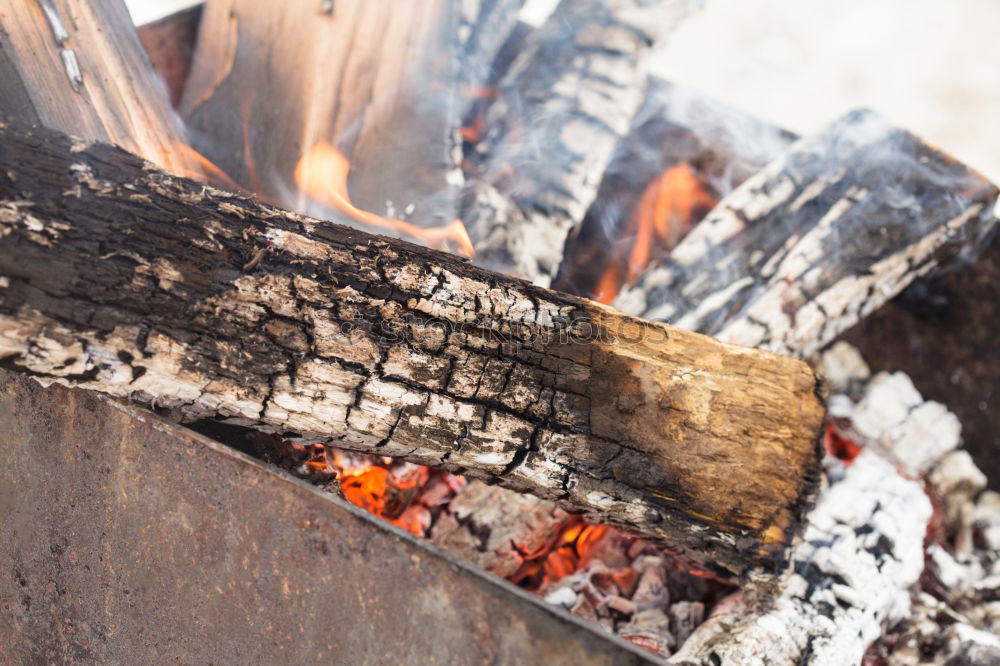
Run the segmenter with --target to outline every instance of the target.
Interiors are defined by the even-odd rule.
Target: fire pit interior
[[[107,396],[97,409],[121,402],[121,420],[151,433],[180,425],[250,456],[212,465],[281,469],[257,478],[271,496],[299,501],[276,486],[294,476],[417,537],[396,554],[444,577],[450,561],[467,593],[504,599],[504,628],[552,612],[558,618],[513,649],[498,646],[493,661],[541,660],[563,631],[587,632],[569,613],[613,639],[587,636],[573,645],[596,663],[649,660],[680,664],[1000,664],[1000,477],[982,461],[996,460],[994,419],[982,408],[996,386],[996,186],[973,169],[873,111],[855,110],[801,137],[648,72],[648,55],[696,5],[685,0],[561,0],[544,12],[525,0],[288,0],[212,0],[135,30],[121,1],[29,0],[0,11],[0,354],[4,369]],[[17,532],[22,513],[0,523],[19,596],[0,606],[0,632],[30,656],[35,614]],[[13,433],[39,428],[17,405],[47,394],[5,374],[0,419]],[[533,603],[495,581],[469,577],[474,566],[538,597]],[[385,600],[374,596],[357,607],[372,624]],[[35,497],[13,482],[0,507]],[[378,659],[352,642],[342,660]],[[382,535],[375,523],[362,523],[350,533]],[[115,632],[102,624],[100,640],[113,645]]]

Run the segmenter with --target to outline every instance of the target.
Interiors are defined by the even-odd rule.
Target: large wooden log
[[[795,143],[789,151],[731,193],[660,263],[649,269],[635,285],[624,290],[614,304],[624,311],[720,337],[724,340],[804,357],[821,348],[935,266],[938,262],[981,242],[994,227],[997,188],[975,172],[869,111],[851,112],[819,134]]]
[[[5,124],[0,131],[0,351],[5,367],[175,411],[184,418],[220,418],[297,438],[447,467],[560,501],[572,509],[652,536],[723,576],[765,580],[780,569],[818,481],[818,436],[824,413],[813,373],[801,362],[632,318],[600,305],[481,270],[448,255],[285,212],[163,172],[112,146],[86,144],[49,130],[26,131]]]
[[[560,266],[566,236],[581,220],[596,195],[601,178],[618,141],[628,132],[629,124],[643,98],[645,76],[642,64],[651,46],[676,23],[686,10],[687,0],[563,0],[541,28],[529,35],[498,86],[498,98],[488,109],[483,123],[484,134],[469,157],[473,164],[461,215],[477,248],[477,264],[548,286]]]
[[[140,42],[125,5],[121,0],[94,2],[82,0],[35,0],[5,4],[0,16],[0,112],[89,139],[110,142],[181,173],[197,172],[198,166],[182,148],[185,143],[184,132]]]

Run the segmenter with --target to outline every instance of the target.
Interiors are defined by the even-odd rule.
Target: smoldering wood
[[[285,212],[163,172],[112,146],[89,145],[49,130],[26,131],[6,124],[0,132],[2,321],[0,339],[5,366],[175,412],[186,419],[217,418],[295,438],[445,467],[534,493],[663,542],[722,576],[764,581],[779,570],[817,483],[818,435],[824,412],[813,373],[801,362],[632,318],[592,303],[478,269],[449,255]]]
[[[708,192],[716,198],[727,193],[782,154],[797,137],[793,134],[704,96],[695,90],[654,77],[647,81],[645,96],[628,133],[616,146],[613,157],[603,175],[597,195],[581,223],[567,238],[564,259],[553,286],[558,290],[593,298],[604,274],[615,265],[620,275],[620,282],[626,282],[629,256],[637,240],[637,208],[647,189],[664,173],[675,167],[689,167]],[[661,259],[713,207],[700,204],[692,208],[690,219],[664,221],[671,229],[670,238],[659,241],[649,259]],[[676,204],[663,212],[671,215],[679,202],[670,202]]]
[[[996,402],[1000,397],[1000,355],[985,352],[996,347],[996,322],[1000,320],[1000,239],[995,238],[975,261],[962,261],[948,267],[942,266],[927,276],[915,281],[897,297],[847,331],[842,337],[858,347],[876,371],[905,371],[922,395],[945,404],[961,420],[963,441],[984,470],[1000,470],[1000,447],[996,447],[996,434],[1000,429],[1000,412]],[[1000,488],[1000,473],[990,477],[991,488]]]
[[[910,589],[923,571],[923,540],[932,507],[919,482],[900,477],[891,464],[867,450],[848,468],[843,479],[825,490],[810,517],[802,543],[795,548],[793,558],[794,573],[784,581],[781,593],[768,601],[748,594],[714,613],[667,662],[684,665],[795,663],[824,664],[860,664],[868,646],[881,635],[885,624],[905,616],[910,606]]]
[[[171,110],[169,103],[141,44],[124,3],[119,0],[92,2],[81,0],[32,0],[7,4],[0,16],[0,113],[68,132],[87,139],[110,142],[165,165],[189,171],[194,167],[185,157],[174,152],[175,146],[184,142],[184,132]]]
[[[723,340],[801,356],[812,354],[940,262],[982,242],[993,228],[997,188],[980,175],[867,110],[850,113],[819,134],[796,143],[791,150],[731,193],[660,263],[648,270],[636,285],[623,291],[614,305],[627,312],[713,335]]]
[[[566,235],[582,218],[595,197],[600,180],[617,142],[627,133],[631,119],[642,101],[645,76],[641,65],[648,50],[686,12],[686,0],[657,0],[649,3],[636,0],[566,0],[560,3],[544,25],[529,36],[498,87],[498,96],[486,112],[483,136],[470,156],[472,175],[463,199],[462,217],[477,248],[477,264],[547,286],[558,270]]]
[[[320,212],[323,206],[301,198],[292,177],[297,163],[306,151],[325,140],[351,160],[350,194],[355,204],[366,210],[432,227],[448,223],[456,217],[456,198],[461,177],[457,167],[457,129],[460,123],[455,74],[459,44],[457,0],[400,3],[395,0],[343,3],[327,14],[315,0],[264,3],[254,0],[211,0],[205,5],[194,63],[180,108],[191,130],[193,145],[244,187],[290,208]]]

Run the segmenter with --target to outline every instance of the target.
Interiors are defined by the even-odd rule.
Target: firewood
[[[603,176],[596,198],[578,228],[568,238],[562,265],[553,286],[557,289],[610,303],[622,285],[634,281],[631,273],[644,270],[650,261],[662,259],[715,204],[714,197],[723,196],[782,154],[797,136],[685,87],[651,76],[647,83],[645,97],[627,135],[618,144]],[[688,190],[670,186],[672,172],[693,176]]]
[[[198,169],[184,153],[178,153],[175,148],[185,142],[184,133],[149,62],[124,3],[119,0],[92,2],[85,0],[34,0],[7,4],[0,16],[0,113],[68,132],[86,139],[114,143],[165,166],[188,172]]]
[[[168,174],[112,146],[84,143],[45,128],[29,131],[7,124],[0,128],[0,357],[7,368],[171,410],[185,419],[214,418],[316,442],[445,467],[559,501],[594,518],[627,527],[670,546],[721,576],[767,581],[778,571],[818,483],[819,435],[824,413],[814,374],[803,362],[626,316],[609,308],[476,268],[450,255],[293,214]]]
[[[477,264],[548,286],[558,270],[567,233],[580,222],[597,193],[597,187],[618,141],[628,132],[630,121],[642,101],[645,77],[642,67],[647,50],[678,21],[686,9],[686,0],[563,0],[544,25],[528,37],[503,79],[483,122],[484,132],[471,157],[473,168],[463,200],[462,217],[477,248]]]
[[[455,219],[457,189],[452,182],[461,176],[454,159],[460,118],[456,99],[459,21],[455,0],[400,3],[396,0],[333,3],[328,13],[314,0],[293,0],[277,3],[248,0],[211,0],[206,3],[193,66],[180,109],[191,127],[193,144],[245,188],[291,207],[304,208],[292,176],[300,159],[321,142],[337,149],[351,161],[350,193],[358,207],[394,218],[405,217],[421,226],[442,225]]]
[[[894,296],[917,277],[930,271],[938,261],[982,241],[995,225],[994,206],[999,190],[983,177],[873,113],[860,110],[847,115],[816,136],[799,141],[784,155],[731,193],[662,262],[647,271],[636,285],[623,291],[614,305],[627,312],[709,334],[727,341],[805,357],[832,341],[836,336]]]

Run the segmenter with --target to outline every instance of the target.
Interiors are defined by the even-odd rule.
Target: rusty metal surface
[[[29,379],[0,371],[0,658],[3,664],[102,663],[269,664],[341,663],[364,664],[653,664],[655,660],[624,642],[603,635],[508,584],[463,565],[337,499],[270,470],[239,453],[139,409],[114,404],[92,394],[55,387],[44,389]]]

